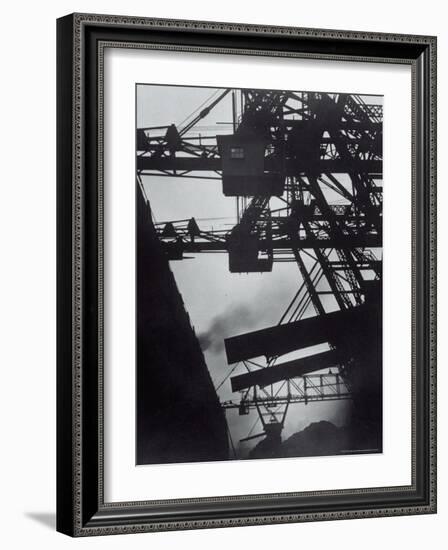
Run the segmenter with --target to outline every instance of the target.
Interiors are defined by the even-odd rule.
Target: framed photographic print
[[[83,14],[58,19],[58,531],[75,536],[430,513],[436,512],[436,343],[435,218],[436,38],[429,37]]]

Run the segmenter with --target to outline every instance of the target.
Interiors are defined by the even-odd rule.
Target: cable
[[[234,458],[237,458],[237,454],[236,451],[231,434],[230,429],[227,423],[227,431],[231,446],[233,452]]]
[[[220,89],[216,89],[214,93],[202,102],[201,105],[191,112],[181,123],[177,125],[179,129],[180,128],[190,119],[199,111],[200,111],[203,106],[207,103],[212,100],[212,98],[216,95],[221,91]]]
[[[246,438],[250,437],[259,421],[260,421],[260,417],[258,415],[248,434],[246,437]]]
[[[219,390],[224,383],[235,370],[236,368],[240,363],[239,362],[235,364],[235,365],[222,381],[215,389],[217,391]]]

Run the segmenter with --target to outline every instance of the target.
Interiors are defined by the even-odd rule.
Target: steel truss
[[[238,272],[269,271],[276,262],[294,262],[298,267],[302,282],[287,309],[280,318],[279,325],[286,325],[308,317],[312,313],[323,318],[328,314],[328,295],[333,299],[332,310],[344,312],[365,305],[372,282],[381,283],[382,265],[379,250],[382,246],[382,104],[366,103],[366,98],[354,94],[220,89],[178,129],[175,125],[138,129],[137,134],[137,175],[141,185],[146,177],[170,178],[201,179],[223,181],[223,191],[236,197],[236,221],[231,228],[207,229],[201,221],[193,218],[155,223],[158,236],[170,260],[181,260],[189,254],[206,253],[225,253],[229,255],[229,270]],[[241,391],[241,402],[225,401],[223,409],[238,409],[242,415],[256,409],[263,427],[263,436],[282,429],[289,404],[350,398],[352,392],[345,372],[355,360],[352,353],[338,341],[329,343],[329,350],[340,350],[339,358],[327,374],[304,374],[264,387],[256,384]],[[263,141],[263,172],[259,178],[259,192],[239,193],[231,185],[225,188],[226,166],[223,143],[215,129],[199,125],[229,94],[232,98],[231,129],[239,141],[234,148],[234,154],[243,155],[241,143]],[[266,364],[257,364],[258,368],[275,369],[280,356],[266,357]],[[271,190],[273,177],[281,180],[281,192]],[[252,257],[248,260],[241,256],[248,247],[250,243]]]

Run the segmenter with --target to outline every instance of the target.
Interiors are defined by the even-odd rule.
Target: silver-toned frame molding
[[[58,358],[58,369],[70,370],[71,460],[67,460],[65,447],[60,451],[60,469],[70,463],[71,491],[67,499],[67,483],[59,481],[62,491],[58,506],[58,530],[74,536],[82,536],[249,525],[434,513],[436,509],[436,37],[285,27],[279,27],[196,21],[172,20],[89,14],[73,14],[68,27],[72,30],[70,54],[72,58],[71,182],[57,182],[71,188],[71,228],[71,338],[70,365]],[[412,293],[412,332],[416,335],[416,220],[418,175],[416,171],[417,131],[416,94],[419,86],[423,85],[417,59],[283,51],[223,48],[208,46],[188,46],[180,44],[156,44],[134,41],[98,40],[97,47],[97,208],[98,268],[97,272],[98,318],[97,356],[98,360],[97,401],[98,425],[97,498],[95,514],[96,520],[86,520],[85,487],[85,435],[84,431],[85,371],[84,341],[86,337],[84,322],[85,294],[85,247],[86,199],[83,183],[86,161],[84,116],[85,102],[84,94],[86,73],[85,58],[85,28],[93,25],[104,28],[137,29],[145,31],[188,31],[256,35],[302,39],[337,40],[358,43],[406,44],[427,47],[429,51],[429,65],[426,76],[429,80],[429,118],[425,122],[429,127],[427,181],[429,192],[429,218],[427,222],[427,245],[429,306],[427,331],[429,352],[427,401],[429,429],[428,498],[420,505],[373,507],[332,511],[271,514],[242,512],[239,516],[188,520],[142,521],[144,507],[183,504],[205,504],[272,499],[294,496],[372,495],[378,491],[412,493],[417,489],[416,464],[416,343],[413,337],[412,353],[412,484],[408,486],[277,494],[135,502],[104,503],[103,459],[103,152],[104,48],[160,49],[174,51],[285,57],[407,64],[412,67]],[[60,316],[66,315],[61,309]],[[61,440],[61,427],[58,436]]]

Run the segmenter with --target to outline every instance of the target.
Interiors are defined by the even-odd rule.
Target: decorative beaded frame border
[[[141,532],[267,524],[432,513],[436,513],[436,37],[423,36],[251,25],[197,21],[173,20],[90,14],[73,14],[73,97],[72,141],[73,155],[72,188],[72,362],[72,444],[73,454],[71,527],[67,527],[66,519],[59,524],[58,530],[74,536],[85,536]],[[429,119],[429,208],[430,212],[428,244],[429,278],[429,344],[430,351],[428,400],[429,414],[429,497],[426,505],[305,513],[288,513],[277,515],[242,515],[236,518],[128,523],[117,520],[116,525],[98,526],[83,521],[82,505],[83,449],[82,424],[82,364],[83,300],[82,296],[83,258],[83,196],[82,192],[83,132],[82,94],[83,84],[83,28],[90,24],[159,30],[172,29],[190,31],[195,30],[304,38],[337,39],[345,41],[417,44],[429,47],[430,66]],[[134,512],[140,506],[151,505],[226,502],[270,497],[277,500],[284,496],[368,494],[383,491],[412,492],[416,488],[415,465],[416,438],[415,433],[415,378],[416,366],[415,341],[412,346],[412,484],[408,486],[277,494],[135,502],[105,503],[103,483],[103,366],[102,361],[103,339],[103,105],[104,49],[108,47],[213,53],[307,58],[336,60],[410,64],[412,68],[412,114],[413,118],[412,169],[412,255],[412,329],[415,333],[415,285],[416,177],[415,160],[416,142],[415,103],[417,80],[416,61],[408,59],[271,51],[173,45],[105,41],[98,44],[98,239],[98,292],[99,300],[98,323],[99,380],[98,413],[99,422],[98,511],[107,513],[119,510]],[[58,516],[66,514],[65,510],[59,509]]]

